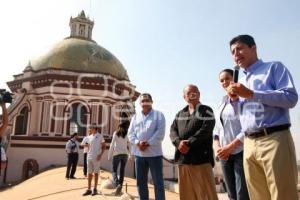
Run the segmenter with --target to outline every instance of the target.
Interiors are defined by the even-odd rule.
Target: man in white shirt
[[[88,183],[88,188],[84,194],[83,195],[83,196],[90,195],[96,195],[97,193],[98,178],[100,169],[100,161],[106,147],[105,145],[105,141],[102,135],[98,132],[97,131],[97,125],[95,124],[91,124],[90,127],[90,134],[88,137],[88,144],[86,144],[89,150],[88,149],[87,158],[87,163]],[[91,188],[91,184],[92,180],[94,174],[94,188],[92,192]]]

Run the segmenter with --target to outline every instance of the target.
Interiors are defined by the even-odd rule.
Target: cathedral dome
[[[93,41],[82,38],[69,37],[58,43],[45,55],[35,60],[32,60],[31,65],[33,70],[36,71],[47,69],[58,69],[70,71],[75,71],[85,73],[98,73],[110,75],[120,80],[129,80],[127,73],[123,66],[117,58],[108,51]]]
[[[70,37],[66,38],[60,42],[55,45],[47,54],[35,60],[32,60],[31,63],[32,70],[37,71],[48,69],[59,69],[63,70],[80,72],[85,73],[98,73],[103,74],[110,75],[120,80],[125,80],[129,81],[129,79],[126,71],[121,63],[115,56],[92,40],[92,31],[94,24],[85,14],[83,10],[77,17],[73,18],[71,16],[69,25],[71,30]]]

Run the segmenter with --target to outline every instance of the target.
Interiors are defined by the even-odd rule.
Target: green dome
[[[38,71],[46,69],[59,69],[63,70],[80,72],[85,73],[97,73],[110,75],[120,80],[129,80],[127,73],[123,66],[117,58],[108,51],[93,41],[83,39],[73,38],[67,38],[57,44],[45,55],[35,60],[32,60],[31,64],[33,71]]]

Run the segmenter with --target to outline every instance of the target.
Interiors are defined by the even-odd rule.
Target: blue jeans
[[[232,200],[249,200],[248,190],[246,185],[244,172],[243,165],[243,150],[242,152],[235,154],[230,155],[227,161],[223,160],[219,160],[221,161],[221,165],[224,176],[226,186],[228,194],[229,199]]]
[[[121,155],[117,155],[113,156],[112,165],[112,172],[113,182],[115,186],[121,185],[122,186],[123,184],[125,168],[128,159],[128,155],[126,154],[119,154]],[[117,171],[120,164],[120,170],[119,177],[118,179],[118,175]]]
[[[163,175],[163,163],[162,156],[152,157],[143,157],[135,156],[135,166],[136,170],[137,186],[140,199],[141,200],[148,200],[149,198],[148,183],[148,174],[150,168],[151,175],[153,180],[155,196],[155,200],[165,200],[164,182]]]

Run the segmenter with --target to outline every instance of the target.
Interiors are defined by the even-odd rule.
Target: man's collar
[[[188,105],[184,107],[183,110],[183,111],[188,112],[189,110],[189,105]],[[196,106],[195,105],[195,110],[197,110],[201,104],[201,102],[198,102]]]
[[[143,111],[141,111],[141,114],[145,116],[146,116],[150,115],[153,111],[153,108],[151,108],[151,110],[146,114],[143,113]]]
[[[263,62],[261,59],[258,59],[256,62],[251,65],[246,69],[245,68],[243,72],[246,74],[254,72]]]

